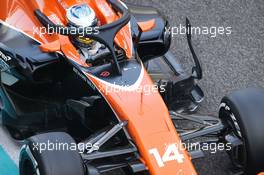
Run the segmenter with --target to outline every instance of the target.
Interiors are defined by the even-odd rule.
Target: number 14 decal
[[[156,160],[159,167],[164,167],[166,162],[173,161],[177,161],[179,163],[183,163],[184,161],[184,155],[180,153],[177,146],[175,145],[177,144],[172,144],[168,146],[163,156],[161,156],[157,148],[156,148],[149,150],[149,153],[154,156]]]

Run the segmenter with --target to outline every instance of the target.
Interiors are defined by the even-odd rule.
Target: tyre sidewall
[[[236,119],[241,130],[243,141],[245,145],[247,158],[246,163],[244,170],[247,174],[255,174],[261,171],[263,171],[264,167],[263,163],[264,161],[264,154],[263,156],[264,148],[264,92],[253,89],[250,90],[242,91],[235,93],[223,98],[222,103],[225,103],[227,107],[225,108],[221,107],[219,114],[220,118],[225,122],[225,117],[231,117],[229,116],[223,116],[223,110],[227,111],[234,115]],[[257,99],[258,104],[255,103]]]

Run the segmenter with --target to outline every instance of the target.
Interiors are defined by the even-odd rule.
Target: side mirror
[[[130,12],[138,25],[133,25],[135,31],[138,31],[138,28],[140,28],[142,32],[140,37],[137,42],[137,48],[138,54],[142,61],[145,62],[149,60],[157,57],[162,56],[168,51],[170,47],[171,41],[170,27],[168,22],[164,16],[160,13],[158,9],[151,7],[142,6],[130,4],[127,4]]]
[[[163,20],[163,18],[159,18],[157,21],[155,26],[151,28],[149,27],[145,27],[146,30],[145,31],[142,29],[143,32],[140,38],[140,40],[138,44],[138,51],[139,55],[143,62],[162,56],[167,53],[170,47],[171,43],[171,34],[169,30],[170,28],[167,21]]]

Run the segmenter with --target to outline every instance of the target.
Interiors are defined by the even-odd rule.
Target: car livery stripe
[[[3,175],[19,175],[18,169],[16,165],[5,151],[0,145],[0,174]]]

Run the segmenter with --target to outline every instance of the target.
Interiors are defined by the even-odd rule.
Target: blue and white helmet
[[[93,27],[97,25],[97,19],[94,10],[86,4],[78,4],[80,5],[75,5],[71,7],[67,10],[67,14],[66,14],[69,24],[77,27]]]

